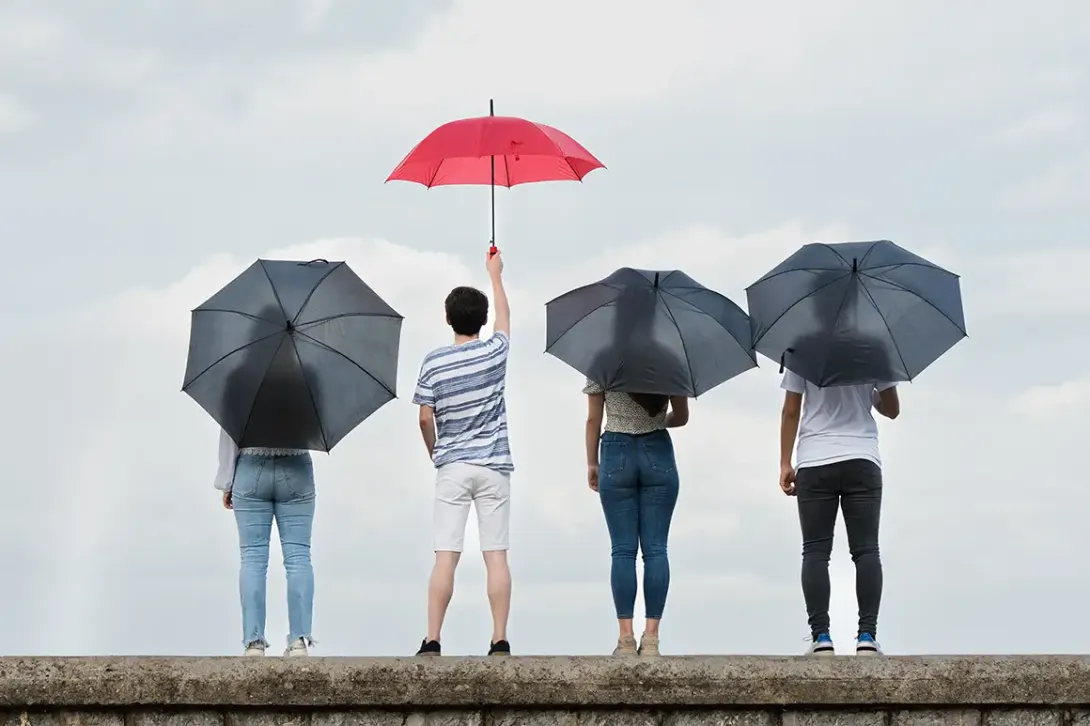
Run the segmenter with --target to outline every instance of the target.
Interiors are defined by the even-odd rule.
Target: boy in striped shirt
[[[413,400],[419,407],[419,424],[427,451],[437,470],[434,506],[434,540],[435,562],[428,588],[428,633],[416,655],[440,656],[440,632],[453,592],[455,571],[463,548],[465,528],[471,504],[475,507],[479,525],[480,543],[487,571],[487,590],[494,626],[488,655],[510,655],[506,631],[510,606],[511,580],[508,566],[510,478],[513,467],[508,440],[504,395],[510,331],[510,311],[502,280],[503,259],[498,251],[490,252],[485,264],[491,281],[495,308],[494,334],[486,341],[478,336],[488,317],[489,299],[478,289],[457,286],[445,299],[446,318],[454,333],[454,343],[431,351],[423,361]]]

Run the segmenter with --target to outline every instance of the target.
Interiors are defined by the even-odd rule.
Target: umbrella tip
[[[854,273],[858,272],[858,259],[853,257],[852,266],[852,272]]]
[[[654,287],[657,288],[659,287],[660,279],[660,274],[659,272],[655,272],[653,284]]]

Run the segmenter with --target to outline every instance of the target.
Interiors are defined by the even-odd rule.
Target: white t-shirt
[[[782,389],[802,395],[802,409],[796,448],[796,469],[824,465],[852,459],[867,459],[881,467],[877,425],[872,410],[879,392],[894,387],[895,383],[882,383],[875,385],[837,386],[820,388],[787,369],[781,383]]]

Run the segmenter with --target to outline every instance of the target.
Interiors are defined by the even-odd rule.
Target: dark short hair
[[[483,292],[475,288],[460,286],[453,289],[448,295],[445,301],[445,310],[448,322],[457,335],[473,336],[478,334],[487,321],[489,308],[488,298]]]

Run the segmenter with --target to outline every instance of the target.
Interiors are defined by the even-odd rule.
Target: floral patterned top
[[[662,412],[654,416],[649,416],[645,409],[641,406],[626,393],[615,391],[606,391],[597,383],[588,379],[582,393],[589,395],[605,393],[605,431],[633,435],[640,435],[666,429],[667,406]]]

